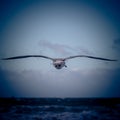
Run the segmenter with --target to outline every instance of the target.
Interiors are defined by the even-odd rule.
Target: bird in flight
[[[117,61],[117,60],[105,58],[97,57],[86,55],[81,55],[71,56],[64,58],[52,58],[47,56],[41,55],[25,55],[21,56],[18,56],[6,58],[1,59],[3,60],[7,60],[20,59],[32,57],[39,57],[51,60],[53,61],[53,65],[56,69],[60,69],[64,67],[67,67],[65,63],[66,61],[67,60],[79,57],[82,57],[94,59],[108,61]]]

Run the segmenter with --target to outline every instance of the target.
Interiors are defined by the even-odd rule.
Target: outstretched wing
[[[32,57],[40,57],[52,60],[54,60],[54,59],[46,56],[40,55],[26,55],[22,56],[18,56],[6,58],[1,59],[4,60],[6,60],[19,59]]]
[[[74,56],[71,56],[64,59],[65,60],[72,59],[78,57],[83,57],[95,59],[108,61],[117,61],[117,60],[105,58],[97,57],[84,55],[78,55]]]

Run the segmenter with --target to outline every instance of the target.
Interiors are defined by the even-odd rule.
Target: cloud
[[[116,39],[113,41],[113,43],[112,48],[117,51],[120,51],[120,38]]]
[[[49,41],[45,40],[41,40],[39,43],[40,47],[42,47],[44,49],[48,49],[55,53],[58,53],[62,55],[70,55],[71,54],[71,50],[75,50],[73,48],[67,45],[55,43],[53,43]]]
[[[0,97],[9,97],[15,95],[16,95],[16,90],[15,92],[11,83],[8,78],[8,75],[11,75],[9,76],[13,75],[12,72],[6,70],[2,70],[0,67]],[[17,75],[16,74],[16,76],[17,76]]]
[[[119,93],[120,89],[120,68],[117,68],[117,69],[110,71],[109,72],[109,80],[111,84],[110,85],[107,90],[108,90],[108,96],[115,96],[115,97],[119,96],[120,98],[120,91]]]
[[[93,51],[87,50],[89,49],[82,47],[84,46],[77,46],[76,48],[78,52],[79,50],[79,54],[87,54],[85,55],[89,54],[87,55],[93,55],[95,53]]]
[[[97,81],[100,86],[102,82],[103,85],[103,89],[101,86],[101,95],[105,97],[120,97],[120,91],[119,93],[120,89],[120,68],[115,68],[117,69],[100,69],[91,71],[91,75],[89,77],[90,79],[97,80]]]
[[[65,55],[69,56],[67,55],[73,55],[74,53],[79,54],[91,54],[92,52],[85,48],[81,46],[78,46],[72,47],[69,45],[61,44],[57,43],[53,43],[49,41],[45,40],[41,40],[39,43],[40,47],[41,47],[45,50],[48,49],[57,54]]]
[[[120,92],[119,94],[120,88],[120,69],[114,69],[116,70],[110,69],[105,69],[85,70],[78,70],[80,69],[74,70],[69,70],[64,69],[62,70],[53,70],[45,72],[36,70],[27,70],[20,73],[19,72],[15,72],[0,70],[0,89],[2,92],[0,96],[12,96],[33,97],[120,97]]]

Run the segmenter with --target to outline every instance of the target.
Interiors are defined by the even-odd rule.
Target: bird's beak
[[[66,64],[65,67],[67,67]]]

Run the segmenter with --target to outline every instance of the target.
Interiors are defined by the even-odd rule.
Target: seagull
[[[64,67],[67,67],[65,62],[70,59],[77,58],[78,57],[82,57],[94,59],[108,61],[116,61],[118,60],[105,58],[91,56],[87,55],[81,55],[71,56],[64,58],[52,58],[47,56],[41,55],[24,55],[22,56],[18,56],[6,58],[0,59],[3,60],[7,60],[20,59],[34,57],[39,57],[51,60],[53,61],[53,65],[56,69],[60,69]]]

